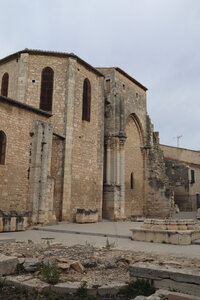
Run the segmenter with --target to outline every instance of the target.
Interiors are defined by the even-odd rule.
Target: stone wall
[[[165,173],[165,167],[163,154],[160,148],[157,135],[153,133],[153,126],[147,114],[146,105],[146,89],[145,87],[118,68],[98,68],[105,75],[105,120],[104,124],[105,138],[105,157],[104,188],[103,213],[106,218],[115,219],[141,215],[151,215],[165,217],[170,214],[171,204],[171,193],[168,189],[168,179]],[[133,175],[133,188],[131,188],[131,172]]]
[[[99,219],[101,219],[102,201],[102,191],[103,169],[103,110],[102,93],[103,83],[102,78],[90,71],[80,64],[78,64],[74,71],[75,73],[75,91],[73,107],[73,120],[68,119],[73,127],[72,136],[72,141],[71,167],[71,200],[69,204],[70,218],[75,218],[76,211],[78,208],[83,209],[83,208],[93,210],[97,209],[99,214]],[[91,101],[90,122],[82,120],[82,109],[83,83],[86,77],[89,79],[91,86]]]
[[[3,64],[1,65],[0,63],[0,92],[1,90],[2,78],[5,72],[6,74],[6,71],[9,75],[8,92],[8,97],[17,100],[18,88],[18,80],[19,64],[17,59],[10,61]]]
[[[144,175],[143,154],[141,149],[143,142],[138,129],[136,121],[131,117],[127,120],[126,127],[126,133],[127,139],[125,143],[125,195],[126,199],[125,206],[125,213],[127,217],[134,216],[140,216],[144,214],[145,195],[144,184]]]
[[[50,67],[54,72],[53,95],[53,99],[52,112],[53,116],[52,120],[53,124],[53,130],[59,134],[64,135],[65,131],[65,127],[64,123],[66,107],[65,101],[66,95],[66,85],[67,63],[68,59],[66,58],[48,56],[40,55],[29,55],[29,60],[28,79],[26,95],[26,103],[35,107],[39,108],[40,106],[41,79],[42,70],[46,67]]]
[[[168,176],[167,178],[165,164],[163,153],[160,147],[159,142],[159,136],[158,132],[153,132],[153,126],[148,115],[147,117],[147,140],[145,149],[147,157],[146,161],[148,170],[147,177],[147,182],[146,189],[147,193],[146,208],[146,213],[148,216],[167,217],[169,216],[172,208],[173,194],[170,188],[169,181]]]
[[[22,212],[29,211],[29,216],[31,212],[30,207],[30,185],[32,150],[32,141],[34,133],[34,125],[39,119],[43,122],[48,122],[49,117],[21,107],[15,103],[8,102],[0,97],[0,119],[1,121],[0,128],[6,135],[7,142],[6,149],[6,156],[5,165],[0,165],[0,202],[1,204],[0,209],[7,212],[12,211]]]

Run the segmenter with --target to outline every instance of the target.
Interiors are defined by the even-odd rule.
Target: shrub
[[[58,268],[55,264],[53,264],[51,265],[48,261],[48,264],[42,264],[40,267],[40,272],[43,279],[48,283],[53,284],[57,284],[59,281],[60,276]]]
[[[119,293],[125,295],[126,297],[130,297],[132,298],[140,295],[145,296],[149,296],[155,293],[155,287],[151,284],[150,284],[148,280],[140,279],[135,280],[137,281],[131,281],[128,285],[128,286],[122,289],[121,289]]]

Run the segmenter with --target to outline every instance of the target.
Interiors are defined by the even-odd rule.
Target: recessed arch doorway
[[[142,147],[144,145],[142,128],[138,118],[135,114],[131,114],[127,119],[126,124],[126,134],[127,138],[125,144],[125,213],[126,217],[143,215],[144,211],[144,160],[143,156]]]

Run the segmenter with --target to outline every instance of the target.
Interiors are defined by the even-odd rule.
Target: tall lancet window
[[[91,88],[90,81],[86,78],[84,81],[83,88],[83,92],[82,109],[82,120],[84,120],[90,122],[91,105]]]
[[[52,103],[53,91],[53,87],[54,71],[49,67],[45,67],[42,72],[41,87],[40,105],[40,109],[47,111],[52,111]]]
[[[2,78],[1,91],[1,95],[7,97],[8,95],[8,89],[9,79],[9,75],[8,73],[4,73],[3,77]]]

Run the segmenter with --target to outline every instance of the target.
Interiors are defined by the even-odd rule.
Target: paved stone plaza
[[[94,246],[105,246],[107,238],[110,243],[114,243],[116,248],[131,249],[137,251],[144,251],[148,253],[158,253],[162,255],[169,254],[180,256],[200,257],[200,245],[196,244],[190,245],[175,245],[159,243],[132,241],[131,238],[131,228],[138,228],[141,226],[141,222],[114,222],[102,221],[102,222],[91,224],[61,223],[57,225],[38,227],[34,227],[38,230],[33,229],[25,231],[2,233],[0,235],[0,240],[10,239],[18,241],[26,241],[31,240],[34,242],[38,242],[46,240],[57,242],[61,242],[67,245],[72,245],[79,244],[84,245],[88,243]]]

